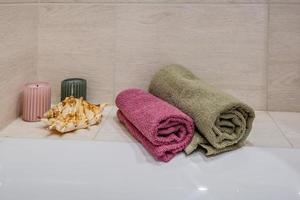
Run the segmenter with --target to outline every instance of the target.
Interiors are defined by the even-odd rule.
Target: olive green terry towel
[[[190,144],[186,147],[185,152],[188,154],[192,153],[199,146],[205,153],[205,155],[209,156],[236,149],[243,145],[250,132],[255,115],[253,109],[232,96],[221,91],[209,85],[183,67],[178,65],[171,65],[162,69],[155,74],[150,84],[149,91],[156,96],[166,101],[180,109],[192,118],[196,124],[196,132]]]

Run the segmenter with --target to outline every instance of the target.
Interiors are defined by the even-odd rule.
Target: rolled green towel
[[[204,82],[192,73],[183,67],[178,65],[171,65],[162,69],[155,74],[150,84],[149,91],[156,96],[168,102],[177,107],[190,116],[195,122],[197,132],[194,136],[192,142],[186,147],[185,151],[188,155],[195,150],[199,145],[204,150],[206,155],[213,155],[239,148],[243,145],[250,132],[255,115],[253,109],[232,96],[221,91],[211,86]]]

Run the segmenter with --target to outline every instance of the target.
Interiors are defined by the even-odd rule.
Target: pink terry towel
[[[176,154],[184,149],[190,142],[194,133],[194,125],[192,119],[177,108],[141,89],[128,89],[119,93],[116,99],[116,104],[119,109],[117,115],[121,123],[123,123],[128,130],[146,149],[156,160],[164,161],[166,162],[172,159]]]

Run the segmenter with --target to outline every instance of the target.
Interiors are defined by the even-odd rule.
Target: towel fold
[[[117,115],[121,123],[123,123],[128,130],[146,149],[156,160],[164,161],[166,162],[173,158],[176,154],[184,149],[190,142],[194,133],[194,125],[192,119],[175,107],[143,90],[137,89],[127,89],[119,94],[116,99],[116,104],[119,109]]]
[[[232,96],[221,91],[207,84],[183,67],[178,65],[171,65],[162,69],[155,74],[150,84],[149,91],[156,96],[170,103],[183,111],[193,119],[196,127],[196,132],[192,141],[185,150],[187,154],[192,153],[199,145],[204,150],[206,155],[212,155],[231,150],[233,150],[243,145],[243,144],[250,132],[255,115],[253,109]]]

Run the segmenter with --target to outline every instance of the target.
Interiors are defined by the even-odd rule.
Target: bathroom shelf
[[[23,122],[20,118],[15,120],[8,126],[0,132],[0,138],[30,138],[68,140],[82,140],[105,141],[133,143],[137,142],[119,122],[116,116],[117,107],[113,106],[110,106],[105,108],[103,115],[104,115],[102,122],[98,125],[90,127],[87,131],[86,129],[78,130],[73,133],[69,133],[62,135],[51,134],[44,126],[41,122]],[[249,146],[266,147],[295,148],[300,148],[300,126],[297,133],[298,123],[296,122],[300,121],[300,113],[293,113],[283,112],[285,113],[276,112],[256,111],[256,118],[254,121],[253,128],[247,140],[246,145]],[[295,123],[284,124],[284,120]],[[291,130],[293,132],[285,131],[284,126],[287,130]]]

